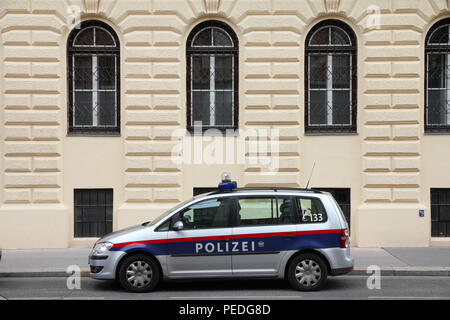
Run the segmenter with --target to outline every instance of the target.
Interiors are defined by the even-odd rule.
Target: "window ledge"
[[[326,132],[305,132],[304,135],[307,136],[340,136],[338,135],[344,136],[348,135],[353,136],[357,136],[358,134],[358,132],[328,132],[324,131]]]
[[[450,131],[435,131],[437,132],[429,131],[430,132],[425,131],[424,134],[427,135],[450,135]]]
[[[67,132],[67,137],[119,137],[121,136],[120,132],[69,132],[68,134]]]
[[[206,129],[195,130],[191,129],[187,129],[186,136],[202,136],[221,137],[238,137],[239,135],[239,129],[235,129],[229,128],[225,129],[219,128],[210,128]]]
[[[429,245],[433,247],[445,246],[446,247],[450,245],[450,237],[432,237],[431,236]]]

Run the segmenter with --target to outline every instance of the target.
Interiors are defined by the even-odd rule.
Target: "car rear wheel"
[[[327,267],[322,258],[315,254],[306,253],[308,254],[301,254],[293,258],[288,267],[287,274],[287,278],[290,284],[294,289],[302,291],[316,291],[323,288],[327,280],[328,272]]]
[[[154,259],[146,255],[138,254],[139,255],[134,255],[126,259],[121,265],[119,271],[119,281],[124,289],[131,292],[145,292],[154,290],[160,281],[160,271],[158,266]]]

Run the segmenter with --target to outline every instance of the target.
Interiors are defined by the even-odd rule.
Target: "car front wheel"
[[[160,271],[158,266],[154,259],[146,255],[138,254],[139,255],[134,255],[126,259],[121,265],[119,272],[119,280],[123,288],[128,291],[135,292],[145,292],[154,290],[160,281]]]

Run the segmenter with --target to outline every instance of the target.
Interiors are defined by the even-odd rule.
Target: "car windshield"
[[[175,211],[188,203],[195,199],[196,198],[191,198],[187,200],[180,203],[174,207],[169,209],[154,219],[148,222],[141,224],[144,226],[152,226],[162,220],[171,213]]]

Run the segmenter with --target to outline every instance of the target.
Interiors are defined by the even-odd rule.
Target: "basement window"
[[[111,232],[112,232],[113,200],[113,189],[74,189],[74,238],[95,237],[100,237]]]
[[[431,237],[450,237],[450,188],[431,188]]]

